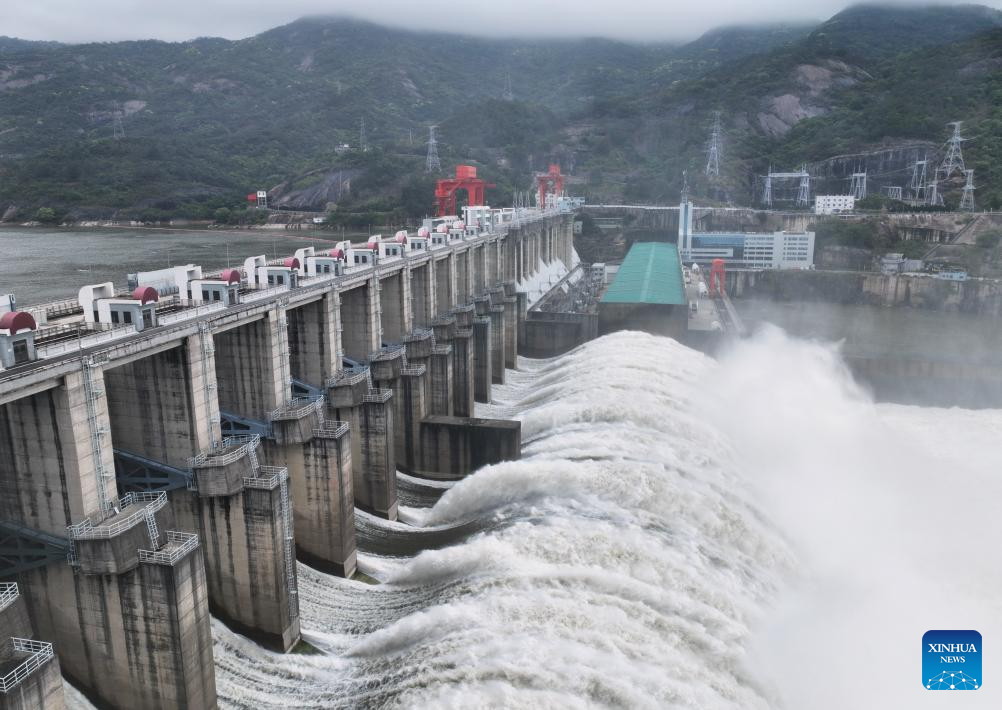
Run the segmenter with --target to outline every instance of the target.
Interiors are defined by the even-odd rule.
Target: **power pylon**
[[[966,183],[963,189],[961,201],[959,207],[962,210],[974,211],[975,208],[974,193],[975,188],[973,182],[973,178],[974,170],[965,170],[966,179]]]
[[[867,194],[867,174],[864,170],[863,172],[856,172],[852,174],[851,185],[850,191],[856,200],[861,200],[866,198]]]
[[[360,121],[360,129],[359,144],[360,148],[363,152],[368,151],[368,147],[365,120],[363,116]]]
[[[796,205],[802,207],[810,207],[810,177],[805,164],[801,171],[800,181]]]
[[[962,137],[960,128],[963,122],[957,121],[946,125],[953,127],[953,132],[946,145],[946,153],[944,159],[937,172],[937,176],[943,179],[948,179],[956,172],[965,173],[966,169],[962,153],[962,143],[966,140]]]
[[[506,80],[505,87],[503,93],[503,99],[506,101],[514,101],[514,96],[512,88],[511,74],[508,71],[506,74]]]
[[[928,160],[926,156],[922,161],[917,160],[913,167],[913,173],[910,184],[910,188],[912,195],[912,199],[916,202],[923,202],[926,196]]]
[[[708,179],[712,180],[719,177],[719,166],[722,150],[722,132],[720,119],[721,113],[719,110],[714,113],[714,120],[708,150],[707,162],[705,172]]]
[[[125,136],[123,116],[123,111],[116,105],[113,117],[113,139],[118,140],[123,139]]]
[[[429,126],[429,132],[428,147],[426,159],[425,173],[441,172],[441,164],[437,149],[437,142],[435,132],[436,126]]]

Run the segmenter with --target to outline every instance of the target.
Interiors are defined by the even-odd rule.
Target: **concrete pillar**
[[[395,453],[394,410],[392,401],[393,393],[389,390],[374,389],[364,396],[359,410],[359,424],[362,466],[354,474],[353,488],[357,505],[367,511],[389,520],[397,520],[396,466]]]
[[[205,331],[176,346],[105,371],[104,375],[112,437],[115,447],[179,469],[187,469],[189,459],[200,451],[210,448],[220,439],[219,408],[216,392],[215,358],[211,332]]]
[[[268,413],[287,402],[291,397],[287,318],[284,305],[278,305],[258,320],[214,334],[216,370],[219,405],[221,410],[259,421],[266,421]]]
[[[456,322],[456,328],[452,342],[453,354],[454,416],[474,417],[475,386],[475,375],[474,356],[475,352],[473,326],[475,312],[473,304],[466,304],[455,308],[453,312]]]
[[[65,375],[59,386],[0,405],[0,518],[61,537],[65,536],[67,526],[86,518],[103,519],[102,500],[107,504],[118,498],[103,373],[99,366],[84,366],[81,371]]]
[[[210,602],[213,613],[234,629],[278,651],[290,651],[300,639],[297,580],[296,576],[294,523],[287,469],[260,465],[258,437],[226,439],[221,446],[200,455],[191,463],[198,495],[187,497],[190,503],[182,514],[189,519],[181,524],[199,530],[204,544]]]
[[[422,422],[423,453],[423,469],[427,475],[438,478],[455,479],[469,474],[484,466],[510,460],[519,460],[521,453],[521,422],[508,420],[458,418],[432,415]]]
[[[324,294],[316,301],[287,310],[288,324],[289,354],[291,377],[320,388],[341,366],[339,354],[342,350],[340,331],[340,298],[335,290]]]
[[[428,403],[428,413],[433,414],[450,416],[454,413],[453,393],[454,389],[453,380],[453,349],[451,344],[437,345],[433,348],[430,361],[429,378],[429,385],[430,395]]]
[[[42,638],[52,639],[64,674],[99,705],[116,708],[216,708],[216,695],[205,568],[197,535],[174,532],[173,515],[163,492],[144,498],[123,497],[118,503],[119,512],[104,521],[82,522],[69,531],[74,566],[55,564],[23,572],[19,579],[28,601],[32,625]]]
[[[404,349],[383,352],[370,360],[371,374],[376,387],[392,391],[395,459],[398,468],[413,473],[419,464],[419,451],[420,441],[419,430],[420,422],[427,413],[427,372],[424,365],[410,366],[407,362]],[[428,344],[429,357],[432,341],[431,332],[414,345]]]
[[[379,282],[381,288],[379,297],[380,307],[380,319],[382,330],[382,343],[399,343],[405,334],[412,330],[411,317],[411,305],[409,272],[406,268],[381,278]]]
[[[282,462],[288,469],[292,494],[297,552],[299,559],[322,571],[350,577],[355,572],[356,556],[351,446],[348,423],[326,420],[327,403],[325,398],[308,402],[294,402],[272,415],[273,442],[268,442],[269,458]]]
[[[486,307],[483,307],[483,300],[475,299],[479,315],[490,318],[491,324],[491,351],[490,349],[492,382],[496,384],[503,384],[505,380],[504,339],[504,294],[503,289],[495,289],[490,292],[486,300]]]
[[[498,251],[497,240],[486,242],[483,247],[485,262],[485,282],[488,286],[496,283],[501,280],[499,275],[498,264]]]
[[[437,302],[435,297],[436,281],[433,262],[429,262],[411,268],[411,299],[410,303],[411,311],[411,321],[414,328],[426,328],[437,312]]]
[[[443,258],[439,258],[434,261],[435,284],[436,294],[436,304],[435,313],[439,315],[446,314],[456,302],[456,285],[455,260],[452,255],[448,255]]]
[[[470,298],[471,292],[471,277],[470,249],[453,252],[452,258],[456,265],[456,292],[454,303],[459,304],[464,303]]]
[[[473,325],[474,375],[474,398],[476,402],[487,403],[491,402],[492,368],[492,347],[491,318],[486,316],[479,316],[474,319]]]
[[[374,278],[365,283],[341,292],[341,306],[343,351],[346,356],[360,362],[368,360],[370,354],[381,348],[379,291],[377,287],[378,280]]]
[[[504,300],[503,351],[505,368],[517,369],[518,343],[518,299],[514,296],[505,296]]]

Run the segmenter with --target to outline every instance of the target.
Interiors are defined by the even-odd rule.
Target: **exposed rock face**
[[[270,205],[278,207],[307,210],[324,210],[329,203],[335,203],[350,193],[351,180],[360,171],[354,170],[337,170],[333,171],[316,171],[286,182],[270,190]],[[293,185],[300,185],[306,183],[305,187],[293,188]]]
[[[8,222],[14,220],[18,214],[19,208],[15,205],[10,205],[4,212],[2,217],[0,217],[0,221],[4,222]]]
[[[828,110],[825,97],[831,90],[852,86],[871,77],[865,71],[836,60],[827,60],[819,64],[804,64],[796,66],[792,73],[792,87],[788,93],[766,97],[762,101],[762,107],[756,117],[760,128],[772,137],[784,136],[798,121],[825,114]]]

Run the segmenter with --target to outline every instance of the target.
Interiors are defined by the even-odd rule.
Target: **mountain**
[[[812,161],[890,141],[942,142],[942,119],[954,106],[980,118],[990,116],[1000,13],[976,6],[907,9],[860,5],[815,26],[722,28],[685,45],[633,44],[600,39],[514,41],[396,30],[345,18],[310,17],[241,41],[206,38],[180,43],[150,41],[71,45],[0,39],[0,210],[15,203],[24,215],[45,204],[81,216],[207,216],[220,207],[237,205],[249,190],[268,188],[279,203],[322,210],[330,201],[353,213],[400,211],[421,215],[428,207],[431,179],[422,172],[428,125],[437,125],[443,166],[473,161],[499,186],[491,199],[501,204],[528,187],[531,173],[556,158],[572,173],[572,189],[595,198],[674,201],[685,168],[698,184],[711,113],[720,109],[725,127],[725,175],[715,190],[740,201],[752,196],[752,175],[773,161]],[[909,111],[895,104],[899,83],[913,93]],[[963,102],[917,102],[914,97],[961,94]],[[370,151],[358,150],[362,120]],[[502,99],[509,76],[514,100]],[[907,75],[908,61],[926,73]],[[996,189],[990,181],[981,195]]]

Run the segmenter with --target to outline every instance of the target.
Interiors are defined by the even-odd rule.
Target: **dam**
[[[79,299],[6,312],[0,321],[0,532],[4,542],[0,570],[17,622],[3,620],[18,676],[0,707],[62,707],[62,696],[51,687],[61,672],[94,703],[113,708],[210,708],[218,706],[211,618],[277,652],[291,652],[301,643],[299,561],[322,573],[351,577],[357,568],[356,515],[394,522],[398,516],[397,474],[452,481],[486,464],[520,457],[520,423],[475,417],[474,403],[490,403],[492,386],[505,384],[506,369],[515,368],[532,285],[539,273],[573,266],[572,213],[553,206],[546,209],[467,208],[466,220],[439,219],[420,231],[319,252],[310,246],[280,259],[250,256],[242,268],[206,273],[193,264],[137,275],[126,292],[108,283],[81,288]],[[15,697],[48,699],[43,703],[16,705]]]

